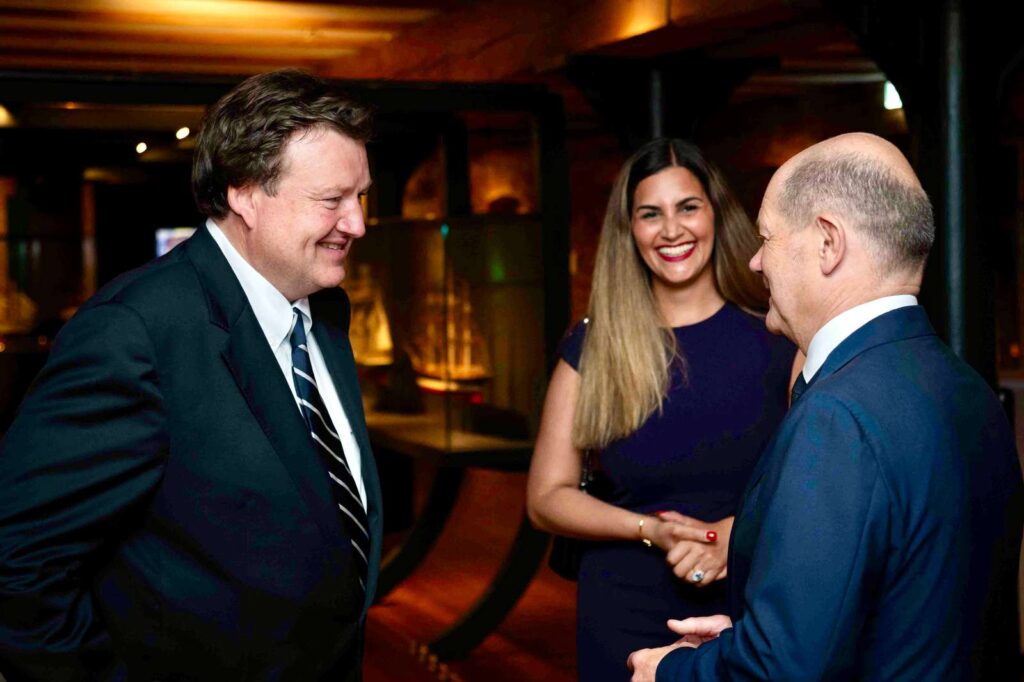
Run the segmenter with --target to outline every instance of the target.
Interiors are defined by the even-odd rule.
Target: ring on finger
[[[691,581],[696,584],[701,582],[704,579],[705,575],[704,571],[697,569],[691,575]]]

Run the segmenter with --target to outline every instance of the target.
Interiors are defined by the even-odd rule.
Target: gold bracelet
[[[647,547],[652,547],[652,541],[644,536],[644,527],[646,519],[645,517],[641,517],[638,522],[638,531],[640,539]]]

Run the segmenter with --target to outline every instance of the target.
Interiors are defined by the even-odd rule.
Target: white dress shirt
[[[361,453],[349,421],[345,413],[315,337],[311,332],[312,318],[308,298],[303,298],[292,303],[240,255],[223,232],[212,219],[207,219],[206,226],[226,258],[241,286],[296,401],[296,408],[301,412],[295,391],[292,368],[290,336],[295,316],[291,308],[297,308],[304,313],[300,317],[304,322],[311,365],[319,392],[342,443],[344,454],[356,484],[362,505],[366,509],[366,493],[361,471]]]
[[[918,305],[914,295],[896,295],[879,298],[854,307],[838,315],[825,324],[814,336],[809,345],[806,359],[802,371],[805,381],[809,382],[825,362],[830,354],[847,338],[864,325],[883,314],[902,307]]]

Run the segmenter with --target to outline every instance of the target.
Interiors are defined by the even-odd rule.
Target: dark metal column
[[[664,103],[662,70],[657,67],[652,67],[650,71],[650,115],[651,137],[658,138],[664,136]]]
[[[938,222],[943,225],[946,239],[941,263],[947,283],[947,341],[959,357],[967,357],[967,312],[966,247],[967,197],[965,191],[966,138],[964,88],[964,64],[962,27],[963,19],[960,0],[945,0],[942,13],[943,37],[941,48],[942,66],[942,94],[941,125],[945,199],[944,213]]]
[[[561,97],[550,95],[536,111],[536,129],[540,184],[539,193],[542,227],[542,246],[543,250],[545,359],[548,367],[553,368],[557,359],[557,345],[568,326],[570,317],[571,285],[569,272],[570,234],[570,195],[568,162],[565,144],[565,115]]]

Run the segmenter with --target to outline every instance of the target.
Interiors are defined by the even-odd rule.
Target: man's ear
[[[226,193],[228,205],[232,211],[240,216],[247,227],[251,228],[256,224],[257,208],[255,193],[256,185],[251,183],[239,188],[229,186]]]
[[[846,254],[847,244],[845,229],[841,222],[833,219],[829,216],[817,216],[812,227],[816,231],[818,256],[822,274],[828,277],[838,267]]]

